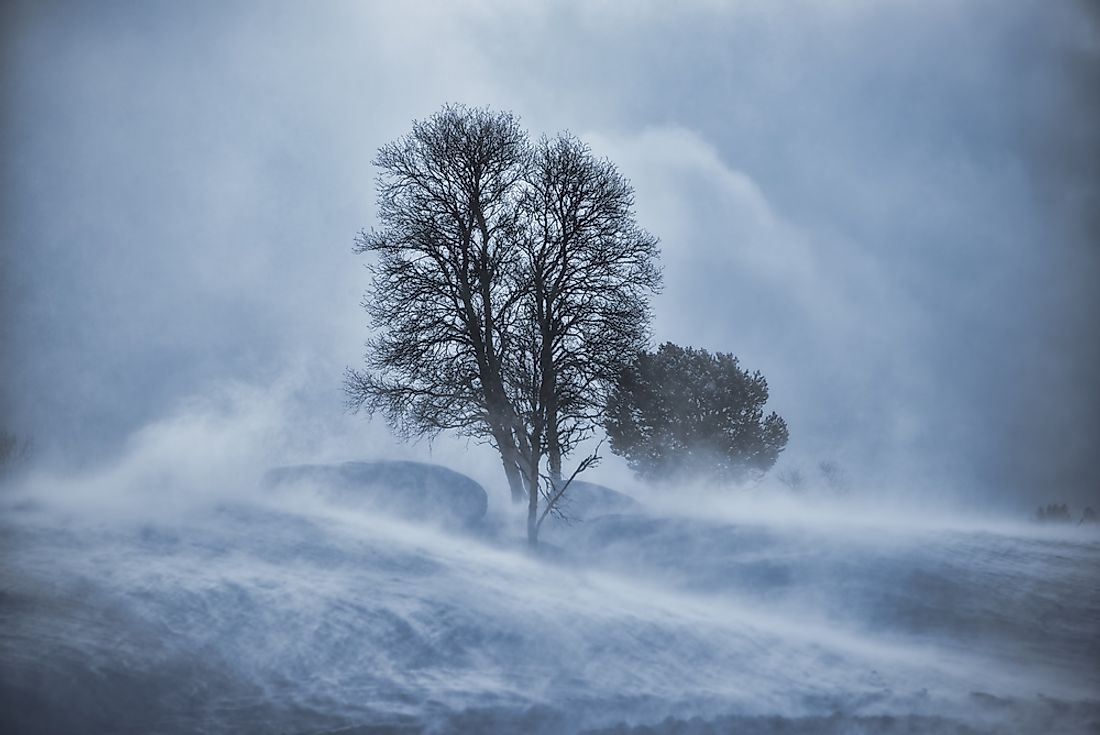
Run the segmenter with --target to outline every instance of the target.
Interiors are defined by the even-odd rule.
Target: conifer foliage
[[[665,343],[655,353],[641,352],[633,363],[622,370],[609,396],[604,425],[613,451],[624,457],[639,477],[654,481],[702,478],[720,482],[740,482],[760,476],[773,466],[789,439],[786,422],[774,412],[763,414],[769,394],[767,382],[761,373],[744,370],[732,354],[710,353],[705,350]]]

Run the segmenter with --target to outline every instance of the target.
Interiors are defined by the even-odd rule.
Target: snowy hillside
[[[3,509],[0,591],[0,716],[4,732],[223,733],[533,732],[629,731],[787,733],[840,732],[1095,732],[1100,722],[1100,540],[1068,528],[1065,537],[926,529],[857,529],[659,517],[641,509],[556,528],[543,555],[529,555],[506,517],[461,532],[390,516],[296,488],[267,489],[160,516],[96,513],[10,494]]]

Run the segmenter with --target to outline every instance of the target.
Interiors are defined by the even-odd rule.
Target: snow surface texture
[[[348,502],[349,473],[365,480],[401,469],[388,463],[305,470],[222,500],[213,492],[191,507],[158,513],[108,511],[41,493],[4,492],[0,527],[0,731],[7,733],[383,733],[459,732],[496,733],[1088,733],[1100,729],[1100,541],[1092,531],[1018,533],[812,522],[788,523],[660,515],[605,488],[577,486],[572,523],[551,525],[545,552],[535,557],[523,550],[519,519],[491,514],[479,522],[449,523],[436,511],[418,518],[411,504],[395,507],[372,479],[361,503]],[[460,490],[444,495],[424,477],[449,477],[448,472],[410,464],[398,485],[475,514],[477,484],[456,475]],[[338,474],[338,494],[324,475]]]

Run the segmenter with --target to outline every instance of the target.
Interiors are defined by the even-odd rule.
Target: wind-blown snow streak
[[[714,718],[715,726],[755,732],[925,731],[1078,732],[1100,723],[1098,541],[1086,533],[1056,539],[999,533],[922,529],[852,532],[851,528],[660,517],[638,513],[597,518],[550,533],[554,545],[537,559],[493,523],[466,536],[325,502],[298,489],[250,493],[166,516],[98,513],[57,500],[31,502],[13,489],[4,499],[0,613],[0,704],[6,732],[319,732],[371,725],[397,731],[559,732],[660,722],[667,732],[677,732],[679,718]]]

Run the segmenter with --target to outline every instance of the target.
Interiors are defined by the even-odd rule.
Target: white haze
[[[357,231],[374,225],[374,152],[449,101],[513,110],[534,135],[572,129],[618,165],[636,187],[639,222],[661,238],[667,288],[655,302],[654,338],[734,353],[769,379],[773,406],[793,427],[785,464],[809,471],[821,460],[836,460],[856,480],[1024,513],[1045,502],[1098,503],[1100,412],[1096,390],[1097,232],[1096,15],[1089,5],[988,1],[971,3],[680,3],[675,12],[657,3],[327,3],[320,9],[293,3],[7,3],[4,17],[3,216],[0,220],[0,415],[7,430],[33,437],[39,456],[71,467],[110,457],[132,433],[210,386],[232,381],[262,386],[296,363],[315,366],[308,409],[319,422],[341,412],[340,373],[360,360],[367,327],[359,303],[367,278],[350,246]]]
[[[354,457],[338,443],[288,441],[283,428],[295,409],[292,383],[257,392],[230,386],[141,431],[118,460],[78,474],[29,473],[3,488],[3,659],[0,675],[8,725],[15,732],[341,732],[374,726],[385,732],[567,732],[648,724],[676,730],[693,717],[754,732],[1084,732],[1100,718],[1096,574],[1100,560],[1100,540],[1094,528],[1043,529],[1000,522],[961,521],[847,501],[794,502],[772,487],[747,498],[698,489],[678,495],[633,489],[642,510],[548,528],[543,553],[533,557],[524,547],[521,515],[500,492],[490,493],[490,517],[481,528],[460,532],[331,502],[308,486],[272,487],[261,481],[264,467],[304,459]],[[469,461],[490,478],[497,470],[487,454]],[[461,466],[459,452],[437,458]]]
[[[1082,2],[706,2],[346,2],[108,2],[7,2],[2,11],[0,242],[0,428],[32,438],[32,461],[0,484],[0,730],[7,732],[564,732],[649,725],[658,733],[1094,733],[1100,722],[1100,543],[1094,527],[1033,524],[1036,504],[1100,505],[1097,252],[1100,44],[1095,5]],[[402,445],[378,422],[344,412],[340,380],[369,335],[359,303],[368,277],[351,248],[356,231],[374,225],[374,152],[449,101],[515,111],[533,135],[571,129],[631,178],[640,223],[660,237],[667,289],[655,300],[654,338],[734,353],[769,379],[772,408],[788,419],[793,437],[776,470],[747,488],[645,487],[611,454],[586,477],[638,500],[635,511],[547,527],[539,555],[524,550],[522,510],[512,505],[492,448],[448,436]],[[485,522],[464,532],[336,503],[310,485],[273,489],[263,478],[272,466],[400,458],[442,464],[482,483],[490,501]],[[835,460],[846,482],[831,488],[817,466]],[[801,469],[807,489],[793,494],[777,475]]]

